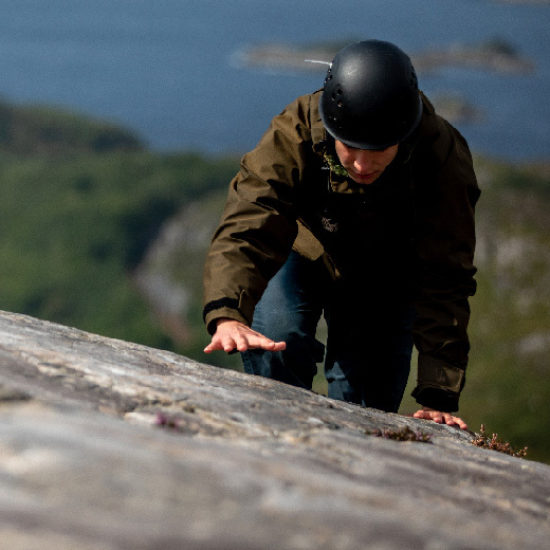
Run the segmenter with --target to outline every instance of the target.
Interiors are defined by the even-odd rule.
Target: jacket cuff
[[[465,374],[464,369],[450,365],[438,359],[425,355],[420,355],[418,366],[418,383],[412,394],[419,404],[444,412],[454,412],[458,410],[458,406],[460,394],[465,382]]]
[[[208,331],[212,336],[216,331],[216,327],[215,320],[222,318],[227,318],[239,321],[247,325],[251,325],[255,305],[249,294],[244,290],[242,290],[238,299],[228,298],[223,298],[206,303],[203,310],[203,318]]]
[[[431,408],[437,411],[444,412],[454,412],[458,411],[459,405],[459,394],[455,394],[438,388],[430,387],[422,387],[418,386],[413,390],[412,395],[420,405]]]

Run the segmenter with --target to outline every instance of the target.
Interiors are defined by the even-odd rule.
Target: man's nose
[[[353,165],[354,170],[359,173],[364,174],[370,173],[374,171],[374,158],[371,151],[366,150],[358,151],[355,157]]]

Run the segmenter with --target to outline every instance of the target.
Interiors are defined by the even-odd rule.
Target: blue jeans
[[[317,370],[317,364],[323,360],[324,346],[314,337],[320,317],[324,313],[328,330],[325,366],[329,397],[397,413],[408,380],[413,343],[411,330],[414,311],[407,300],[394,300],[390,289],[386,294],[382,289],[338,284],[331,280],[324,266],[319,262],[311,262],[292,251],[287,261],[270,282],[255,310],[252,328],[276,341],[286,341],[286,350],[279,352],[269,352],[261,350],[250,350],[242,354],[245,372],[271,378],[310,390]]]

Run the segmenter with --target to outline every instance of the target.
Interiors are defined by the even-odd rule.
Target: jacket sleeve
[[[298,99],[272,120],[269,128],[254,150],[244,156],[241,161],[240,171],[230,183],[227,200],[220,224],[214,235],[205,263],[204,276],[204,306],[203,315],[209,333],[215,332],[215,320],[224,317],[235,319],[247,324],[251,323],[254,309],[270,279],[284,263],[292,247],[297,231],[295,204],[295,191],[297,183],[304,178],[308,163],[306,155],[311,154],[311,139],[309,127],[309,102],[306,96]]]
[[[480,194],[473,168],[471,155],[465,140],[452,126],[431,112],[437,130],[436,138],[431,147],[430,166],[437,168],[416,185],[419,196],[416,207],[417,227],[417,271],[419,292],[416,299],[416,317],[413,332],[415,343],[419,353],[418,364],[418,384],[412,394],[420,404],[442,411],[458,411],[459,396],[465,381],[465,370],[468,362],[469,342],[467,331],[470,314],[468,298],[475,293],[476,285],[474,278],[476,270],[473,264],[475,241],[474,208]]]

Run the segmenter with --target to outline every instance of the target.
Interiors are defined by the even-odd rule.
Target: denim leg
[[[286,350],[279,352],[272,352],[261,350],[250,350],[241,354],[245,372],[263,376],[304,388],[311,389],[313,378],[317,371],[316,363],[322,361],[325,347],[315,339],[316,328],[322,311],[323,283],[326,276],[318,262],[312,262],[291,251],[289,258],[279,271],[270,281],[255,310],[252,328],[276,341],[286,341]]]
[[[412,333],[413,309],[409,304],[397,305],[370,303],[347,302],[347,308],[342,308],[341,304],[346,302],[340,301],[327,309],[328,339],[325,369],[328,384],[328,395],[333,398],[356,403],[386,411],[397,412],[399,408],[408,379],[413,345]]]

